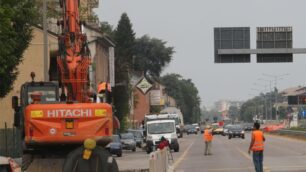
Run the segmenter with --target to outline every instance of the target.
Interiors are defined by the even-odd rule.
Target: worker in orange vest
[[[98,102],[102,102],[111,103],[111,87],[110,83],[105,82],[101,82],[98,86]]]
[[[263,172],[263,158],[264,144],[265,138],[262,131],[260,129],[260,124],[256,122],[253,127],[252,136],[251,141],[248,152],[250,154],[251,150],[253,153],[253,162],[255,167],[255,171],[258,172]]]
[[[211,127],[208,125],[207,125],[203,135],[203,139],[205,143],[205,150],[204,155],[212,155],[211,150],[213,137]]]

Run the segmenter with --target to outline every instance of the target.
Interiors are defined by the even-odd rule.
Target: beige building
[[[14,84],[13,89],[8,95],[0,100],[0,111],[1,115],[0,122],[0,128],[4,127],[5,123],[7,123],[7,126],[11,128],[13,124],[13,116],[14,112],[11,106],[11,100],[12,96],[20,96],[20,88],[22,84],[26,82],[31,81],[30,73],[33,72],[36,74],[35,81],[44,81],[44,69],[43,46],[43,32],[41,28],[37,27],[33,27],[33,38],[29,45],[28,49],[24,53],[24,59],[18,67],[19,74]],[[111,40],[100,31],[92,27],[89,26],[85,29],[88,37],[88,45],[91,51],[92,63],[90,67],[90,83],[93,90],[96,90],[96,85],[101,81],[108,81],[114,84],[114,58],[113,53],[114,49],[114,45]],[[49,79],[52,81],[58,81],[56,58],[56,53],[58,48],[57,37],[56,33],[48,32],[48,49],[49,55],[48,59],[49,73]]]
[[[14,112],[11,105],[11,96],[20,96],[20,88],[22,84],[28,81],[31,81],[30,73],[34,71],[36,75],[35,80],[38,81],[44,81],[44,70],[43,65],[44,67],[43,48],[43,31],[37,27],[33,27],[33,38],[28,48],[24,53],[24,58],[18,67],[19,75],[14,83],[13,90],[5,97],[0,100],[0,111],[1,115],[0,122],[0,128],[4,128],[4,123],[6,122],[8,127],[12,127],[13,123],[13,116]],[[57,48],[57,39],[56,34],[48,33],[49,51]]]

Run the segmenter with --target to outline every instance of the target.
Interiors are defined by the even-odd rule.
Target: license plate
[[[72,119],[66,119],[66,129],[73,129],[74,127],[74,120]]]

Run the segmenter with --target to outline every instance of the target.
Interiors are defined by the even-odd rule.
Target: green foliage
[[[161,83],[166,87],[165,90],[167,94],[175,99],[178,106],[181,110],[184,116],[184,121],[187,123],[200,122],[201,112],[200,106],[200,102],[201,102],[198,94],[198,90],[190,79],[182,79],[181,75],[175,74],[167,74],[161,78]]]
[[[159,77],[162,70],[171,60],[172,56],[174,52],[172,47],[166,47],[166,42],[156,38],[150,38],[150,37],[146,35],[139,38],[137,39],[135,45],[134,67],[135,72],[136,71],[143,71],[147,74],[156,78],[158,78]]]
[[[250,122],[253,121],[253,117],[255,116],[259,117],[266,120],[266,116],[268,119],[276,119],[275,113],[276,111],[275,107],[273,105],[275,104],[275,100],[277,100],[277,102],[284,102],[286,97],[282,97],[282,95],[278,93],[278,89],[274,89],[274,91],[263,94],[263,93],[251,99],[244,103],[241,107],[240,114],[240,118],[241,120]],[[281,120],[285,118],[287,113],[288,113],[287,109],[284,107],[279,107],[278,110],[278,114]]]
[[[101,22],[100,24],[100,28],[102,32],[107,34],[108,35],[113,38],[114,36],[114,30],[112,25],[111,25],[107,22]]]
[[[124,119],[128,116],[130,109],[129,105],[130,91],[130,87],[128,83],[130,83],[129,76],[130,67],[132,62],[133,50],[135,38],[135,34],[132,29],[132,25],[126,13],[123,13],[116,29],[114,33],[114,40],[116,41],[115,56],[116,54],[115,65],[115,81],[116,85],[113,91],[114,103],[116,110],[115,114],[119,118],[121,125],[121,131],[125,130],[127,123]]]
[[[1,0],[0,3],[0,66],[0,97],[6,96],[8,92],[12,89],[12,86],[18,74],[17,66],[22,60],[24,52],[28,46],[30,42],[32,37],[31,32],[32,32],[30,23],[34,21],[37,16],[37,12],[33,6],[33,0]]]

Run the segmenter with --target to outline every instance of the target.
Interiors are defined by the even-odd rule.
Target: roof
[[[306,87],[300,86],[296,86],[298,87],[293,87],[285,89],[279,93],[282,94],[282,95],[287,97],[288,96],[294,96],[299,95],[306,94]]]

